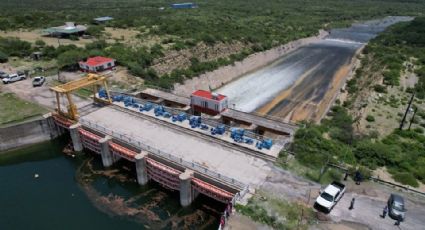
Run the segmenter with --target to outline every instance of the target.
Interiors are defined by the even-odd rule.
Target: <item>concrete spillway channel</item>
[[[372,38],[389,26],[400,21],[412,20],[408,17],[389,17],[381,20],[376,20],[354,25],[349,28],[332,30],[329,36],[324,39],[299,48],[267,66],[252,73],[246,75],[220,88],[216,92],[227,95],[235,108],[247,112],[254,112],[271,115],[294,121],[309,119],[317,121],[321,118],[344,82],[346,77],[351,72],[352,60],[357,50]]]

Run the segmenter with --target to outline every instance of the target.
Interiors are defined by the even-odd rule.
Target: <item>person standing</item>
[[[383,210],[382,218],[386,219],[385,218],[388,212],[388,206],[385,206]]]
[[[357,170],[355,173],[355,179],[356,185],[360,185],[361,180],[362,178],[361,173]]]
[[[351,198],[353,199],[351,200],[349,210],[355,209],[354,208],[355,198]]]

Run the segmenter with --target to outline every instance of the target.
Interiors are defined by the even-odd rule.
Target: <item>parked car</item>
[[[43,85],[45,81],[45,77],[43,76],[37,76],[39,77],[35,77],[32,82],[33,86],[34,87],[41,86]]]
[[[344,184],[334,181],[323,190],[320,191],[320,195],[318,196],[316,200],[316,204],[326,209],[327,211],[331,211],[332,209],[340,199],[343,195],[345,192],[346,188]]]
[[[26,76],[24,75],[12,74],[7,77],[2,79],[3,83],[6,84],[11,83],[22,80],[26,79]]]
[[[6,73],[2,71],[0,71],[0,78],[2,79],[10,76],[9,75],[9,74]]]
[[[24,76],[26,78],[25,72],[21,71],[17,71],[17,75],[20,76]]]
[[[404,200],[402,196],[395,194],[391,194],[388,200],[388,212],[389,216],[395,219],[400,219],[398,220],[403,221],[405,218],[405,214],[406,212]]]

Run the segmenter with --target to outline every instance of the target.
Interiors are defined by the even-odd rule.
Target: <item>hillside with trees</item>
[[[348,98],[340,105],[334,106],[329,113],[327,118],[320,125],[316,125],[307,123],[305,127],[297,132],[293,147],[297,160],[302,164],[318,170],[329,162],[353,169],[360,166],[367,176],[374,170],[385,167],[392,176],[395,181],[415,187],[419,186],[418,181],[425,183],[425,137],[424,133],[425,121],[425,102],[424,98],[425,66],[425,18],[419,17],[412,21],[396,24],[370,42],[363,51],[361,57],[361,66],[357,70],[355,75],[347,84]],[[406,122],[402,129],[394,129],[389,133],[380,133],[371,126],[379,116],[388,116],[386,122],[393,122],[394,127],[398,127],[404,113],[396,114],[383,114],[382,110],[386,107],[397,108],[404,112],[408,105],[408,100],[414,92],[415,96],[412,105],[412,109],[408,114]],[[400,85],[400,81],[406,78],[406,72],[416,75],[416,83],[414,87],[404,87]],[[368,125],[365,130],[355,130],[355,124],[361,120]],[[369,112],[375,112],[373,116],[369,114],[353,117],[358,111],[364,109]],[[380,95],[375,103],[369,98],[376,98],[372,95]],[[385,125],[383,121],[374,127]],[[412,115],[412,111],[417,109],[416,115]]]
[[[70,51],[61,58],[61,68],[73,67],[62,61],[75,60],[72,55],[81,59],[97,54],[111,55],[118,60],[118,64],[128,67],[131,73],[142,78],[149,84],[157,85],[169,89],[173,84],[242,59],[252,53],[269,49],[293,40],[314,35],[321,29],[326,29],[348,25],[357,20],[363,20],[391,15],[419,15],[425,8],[425,3],[421,1],[402,2],[390,0],[370,1],[326,0],[322,1],[308,0],[304,1],[278,0],[269,1],[243,0],[227,1],[221,0],[213,1],[201,0],[196,2],[198,9],[170,9],[171,1],[136,0],[122,1],[106,1],[102,4],[93,0],[77,0],[72,2],[63,0],[20,0],[19,2],[11,1],[0,1],[0,8],[4,10],[0,14],[0,30],[11,31],[22,29],[38,29],[61,25],[66,21],[73,21],[79,24],[90,24],[95,16],[111,16],[115,18],[105,26],[116,28],[131,28],[140,32],[136,39],[147,40],[154,38],[155,42],[147,46],[133,47],[123,42],[103,43],[104,25],[89,27],[88,33],[100,40],[84,50]],[[188,57],[185,64],[167,72],[159,74],[150,67],[170,50],[187,50],[195,47],[200,55]],[[211,57],[206,60],[201,56],[203,49],[201,43],[210,46],[221,44],[225,47],[232,47],[236,44],[244,44],[223,57]],[[57,58],[64,51],[72,47],[60,48],[54,51],[52,47],[48,46],[42,49],[48,54],[45,58]],[[4,62],[10,55],[24,55],[27,50],[23,53],[11,53],[0,46],[0,57]]]

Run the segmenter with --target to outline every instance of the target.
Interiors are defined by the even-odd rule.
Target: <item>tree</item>
[[[11,37],[3,38],[0,37],[0,49],[6,54],[10,56],[15,56],[24,57],[29,55],[31,51],[31,43],[24,41],[23,41],[18,38]]]
[[[44,47],[46,44],[43,40],[39,39],[38,38],[35,42],[35,45],[39,47]]]
[[[4,63],[8,61],[8,55],[1,51],[0,52],[0,63]]]
[[[78,69],[78,62],[82,60],[87,57],[87,55],[84,51],[80,50],[76,49],[78,50],[70,50],[63,53],[58,56],[58,64],[59,68],[63,69],[74,70]]]
[[[104,29],[104,27],[102,26],[98,26],[92,25],[94,26],[89,26],[86,31],[86,33],[90,35],[95,37],[99,37],[103,35]]]

